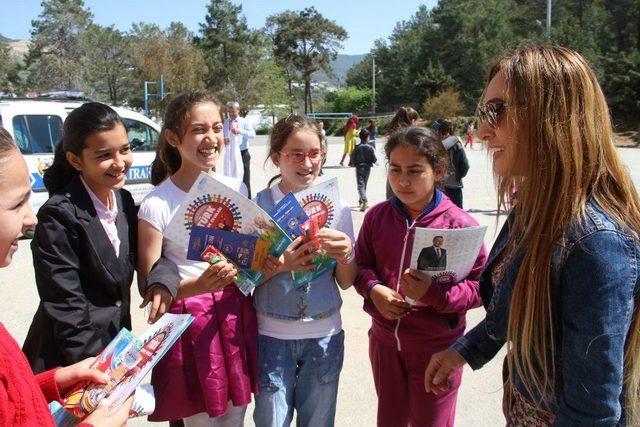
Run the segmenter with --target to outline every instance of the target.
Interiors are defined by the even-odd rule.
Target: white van
[[[44,170],[51,164],[56,145],[61,139],[63,123],[68,113],[87,101],[71,101],[64,99],[59,100],[48,98],[18,99],[0,99],[0,123],[13,137],[25,158],[29,169],[32,188],[31,204],[35,212],[48,198],[48,194],[44,186],[42,176]],[[154,158],[160,130],[158,125],[140,113],[123,108],[113,107],[126,124],[133,154],[133,162],[128,174],[125,187],[132,193],[135,203],[139,204],[147,193],[153,188],[149,181],[150,177],[149,167]]]

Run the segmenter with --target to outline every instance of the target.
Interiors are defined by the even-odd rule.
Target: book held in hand
[[[109,377],[108,384],[82,383],[63,398],[63,408],[74,416],[78,420],[82,420],[92,412],[102,400],[106,399],[109,406],[108,414],[112,413],[127,400],[154,365],[159,361],[188,326],[194,318],[190,315],[166,313],[139,338],[123,328],[94,361],[92,367],[105,372]],[[149,406],[149,403],[140,403],[132,409],[144,406]],[[145,396],[146,401],[150,398]]]
[[[311,241],[315,240],[317,231],[323,228],[338,228],[342,221],[341,214],[341,204],[338,187],[337,178],[332,179],[294,194],[302,209],[309,219],[305,224],[300,224],[303,234],[303,242]],[[336,261],[320,250],[313,260],[316,269],[303,271],[295,271],[293,275],[295,287],[299,287],[304,286],[328,271],[332,271],[336,266]],[[313,221],[312,225],[309,221]]]
[[[236,276],[236,285],[246,295],[264,279],[264,274],[259,270],[266,253],[277,257],[282,254],[291,241],[287,235],[269,215],[252,201],[202,171],[164,232],[165,237],[188,248],[187,257],[191,260],[202,260],[201,254],[208,245],[213,245],[231,261],[243,271]],[[225,246],[221,246],[223,239]]]

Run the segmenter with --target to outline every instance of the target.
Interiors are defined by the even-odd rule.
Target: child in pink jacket
[[[464,333],[466,323],[465,312],[481,305],[478,284],[478,279],[487,257],[486,248],[482,247],[471,271],[465,279],[457,283],[429,283],[423,274],[409,268],[415,227],[446,229],[478,226],[477,222],[467,213],[453,204],[435,185],[445,177],[448,161],[448,157],[439,137],[432,130],[410,126],[394,134],[387,142],[385,150],[389,165],[388,177],[395,196],[371,209],[366,215],[356,243],[356,258],[359,270],[355,284],[356,289],[365,299],[364,310],[372,316],[369,351],[378,399],[377,422],[379,426],[453,426],[454,422],[457,393],[460,384],[462,369],[453,375],[450,393],[437,395],[426,392],[424,386],[424,372],[431,355],[448,347]],[[417,301],[411,306],[407,301]]]

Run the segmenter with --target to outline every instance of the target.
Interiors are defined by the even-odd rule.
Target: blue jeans
[[[294,407],[297,412],[297,426],[312,427],[330,427],[334,425],[339,376],[343,364],[344,352],[344,330],[335,335],[316,339],[283,340],[259,334],[260,391],[257,396],[253,418],[257,427],[285,427],[291,425]]]

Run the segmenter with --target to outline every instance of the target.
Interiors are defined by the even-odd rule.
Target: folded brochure
[[[412,269],[419,270],[426,274],[430,282],[444,283],[458,283],[466,278],[474,265],[484,240],[484,236],[487,226],[475,226],[466,228],[450,229],[440,229],[416,227],[410,265]]]

